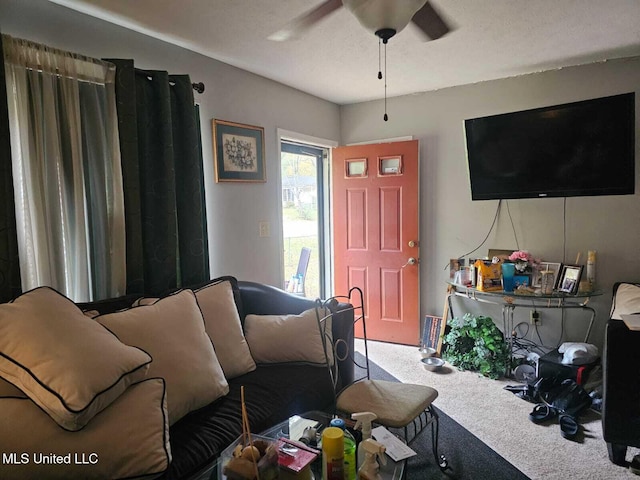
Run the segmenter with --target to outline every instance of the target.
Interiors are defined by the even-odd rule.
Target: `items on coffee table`
[[[312,480],[311,467],[312,463],[316,460],[320,453],[317,449],[310,447],[304,443],[281,437],[277,442],[279,472],[280,480]]]
[[[328,427],[323,430],[322,437],[322,480],[344,480],[344,432],[340,428],[334,427]]]
[[[272,480],[278,477],[278,452],[274,443],[266,439],[257,437],[252,438],[244,397],[244,385],[241,388],[241,398],[242,420],[243,432],[238,443],[233,450],[232,457],[224,467],[223,472],[229,479],[236,480]]]

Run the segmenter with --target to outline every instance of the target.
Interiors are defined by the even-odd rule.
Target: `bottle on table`
[[[331,419],[330,426],[333,427],[340,428],[344,434],[344,480],[355,480],[357,471],[356,466],[356,442],[353,436],[346,428],[345,421],[339,418]]]
[[[328,427],[323,430],[321,442],[322,442],[322,476],[323,480],[344,480],[344,431],[337,427]]]
[[[380,473],[380,466],[377,460],[379,460],[383,464],[387,463],[384,454],[385,454],[386,448],[381,444],[371,439],[362,440],[361,446],[362,444],[365,454],[365,460],[358,470],[358,480],[382,480]]]
[[[361,429],[362,435],[362,440],[358,446],[357,451],[357,467],[360,468],[364,462],[365,456],[363,441],[367,439],[371,439],[372,422],[377,419],[377,415],[372,412],[359,412],[352,414],[351,418],[356,421],[354,429]]]

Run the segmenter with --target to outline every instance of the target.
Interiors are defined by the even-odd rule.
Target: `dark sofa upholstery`
[[[603,403],[602,416],[603,436],[608,448],[609,457],[612,462],[626,467],[625,457],[628,446],[640,447],[640,331],[630,331],[622,320],[610,318],[607,322],[603,360]],[[623,282],[615,284],[613,290],[613,302],[615,307],[617,290]],[[630,284],[640,286],[640,282]]]
[[[241,386],[245,388],[245,401],[252,431],[257,433],[293,415],[307,411],[333,409],[334,391],[327,368],[295,363],[281,364],[258,365],[256,370],[229,381],[230,390],[227,395],[204,407],[187,415],[170,428],[170,443],[173,458],[170,467],[160,478],[171,479],[197,478],[242,431],[241,414]],[[254,282],[239,281],[236,299],[242,322],[247,314],[298,314],[315,306],[314,301],[287,293],[277,288]],[[353,348],[353,314],[348,304],[340,303],[335,309],[340,312],[333,317],[332,330],[334,338],[343,338]],[[82,304],[80,308],[97,310],[101,313],[107,313],[130,306],[139,295],[130,295],[116,299]],[[345,360],[342,365],[338,361],[339,375],[343,382],[351,379],[353,375],[353,364]]]

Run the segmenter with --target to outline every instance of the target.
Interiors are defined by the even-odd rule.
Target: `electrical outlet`
[[[270,237],[270,226],[269,222],[259,222],[259,237]]]
[[[541,325],[541,319],[540,312],[536,311],[537,310],[534,310],[530,311],[530,323],[533,324],[537,325]]]

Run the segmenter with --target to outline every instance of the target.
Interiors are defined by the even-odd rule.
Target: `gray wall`
[[[420,141],[421,165],[421,314],[442,315],[448,272],[443,269],[449,260],[476,248],[488,233],[497,207],[498,201],[471,201],[466,158],[463,124],[465,119],[628,92],[636,91],[636,102],[640,102],[640,57],[559,70],[390,99],[388,103],[390,121],[382,122],[383,104],[378,101],[341,107],[342,142],[349,143],[411,134]],[[597,285],[606,291],[603,296],[591,300],[590,305],[595,306],[598,314],[591,341],[602,345],[604,321],[610,308],[612,283],[619,280],[640,280],[640,192],[636,175],[636,195],[566,198],[566,226],[564,226],[564,199],[541,199],[509,200],[508,205],[521,248],[547,261],[573,263],[579,251],[586,262],[586,250],[597,250]],[[485,256],[488,248],[515,249],[516,243],[505,204],[494,230],[484,246],[473,255]],[[543,310],[540,333],[545,344],[552,345],[560,339],[562,321],[555,311]],[[566,313],[564,339],[581,340],[586,332],[586,314]],[[456,314],[466,309],[477,309],[478,305],[466,300],[456,299]],[[501,319],[501,308],[483,307],[479,311]],[[528,320],[529,308],[517,311],[516,321]],[[640,122],[636,121],[636,165],[638,161],[638,129]],[[566,228],[566,248],[563,249],[563,228]]]
[[[133,58],[139,68],[167,70],[171,73],[187,73],[194,82],[203,81],[207,87],[203,95],[194,94],[201,108],[207,208],[212,277],[229,274],[244,280],[252,280],[275,285],[281,285],[279,163],[278,128],[328,140],[339,141],[339,109],[337,105],[195,53],[42,0],[0,0],[0,29],[3,33],[98,58]],[[265,127],[266,173],[266,184],[228,183],[214,183],[211,122],[214,118]],[[259,238],[259,224],[262,220],[270,223],[271,237]]]
[[[389,99],[389,123],[381,120],[383,107],[380,101],[340,107],[301,92],[191,52],[41,0],[0,0],[0,31],[90,56],[133,58],[141,68],[166,69],[173,73],[189,73],[194,81],[203,81],[207,88],[204,94],[195,96],[201,107],[212,275],[232,274],[239,278],[279,285],[281,280],[279,225],[280,201],[276,130],[280,128],[315,137],[348,143],[410,135],[421,141],[421,314],[441,315],[448,273],[443,269],[450,259],[477,247],[488,231],[498,202],[494,201],[470,202],[463,132],[463,119],[632,91],[640,89],[640,58],[609,62]],[[601,346],[604,320],[610,305],[610,289],[615,280],[640,280],[640,203],[637,195],[566,199],[566,228],[562,199],[510,200],[508,204],[521,247],[546,260],[573,262],[578,251],[598,250],[597,281],[606,294],[590,301],[598,310],[598,323],[590,340]],[[265,127],[267,184],[214,184],[211,129],[212,117]],[[478,254],[485,255],[487,248],[515,249],[516,245],[505,207],[495,230]],[[545,344],[553,344],[562,337],[560,316],[543,310],[540,332]],[[579,340],[585,333],[585,316],[567,312],[563,339]],[[271,222],[271,238],[258,238],[259,221]],[[500,308],[488,308],[481,311],[499,319]],[[563,228],[568,232],[563,250]],[[466,301],[466,308],[476,307]]]

